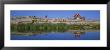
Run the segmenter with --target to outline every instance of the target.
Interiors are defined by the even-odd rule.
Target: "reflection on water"
[[[30,32],[26,33],[15,33],[17,34],[12,33],[11,36],[11,40],[100,40],[100,31],[98,30],[71,30],[67,31],[56,31],[52,32],[54,31],[48,32],[49,31],[45,32],[40,32],[40,31],[32,33],[31,32],[29,33]]]
[[[75,34],[74,38],[79,39],[82,34],[85,34],[85,32],[74,32],[74,36]]]

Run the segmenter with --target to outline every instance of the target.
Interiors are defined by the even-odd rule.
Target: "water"
[[[95,31],[85,32],[84,31],[82,32],[78,31],[80,32],[74,32],[69,31],[65,32],[50,32],[38,34],[34,34],[30,35],[26,34],[28,35],[23,35],[11,34],[11,40],[100,40],[100,32],[99,31]]]

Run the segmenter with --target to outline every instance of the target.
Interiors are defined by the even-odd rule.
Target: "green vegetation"
[[[52,31],[57,32],[55,31],[59,32],[63,32],[69,30],[89,30],[87,29],[99,30],[100,28],[100,24],[96,24],[82,25],[68,25],[63,23],[55,24],[48,23],[38,24],[29,23],[27,24],[19,23],[21,24],[11,24],[11,32],[48,32]]]

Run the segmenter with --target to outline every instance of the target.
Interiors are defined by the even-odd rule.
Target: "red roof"
[[[75,20],[77,18],[81,18],[80,14],[78,13],[79,14],[75,14],[74,16]]]

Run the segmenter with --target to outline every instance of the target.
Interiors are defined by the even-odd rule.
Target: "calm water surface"
[[[51,32],[38,34],[26,35],[19,35],[11,34],[11,40],[100,40],[100,32],[98,31],[93,32],[95,31],[92,32],[92,31],[89,32]]]

